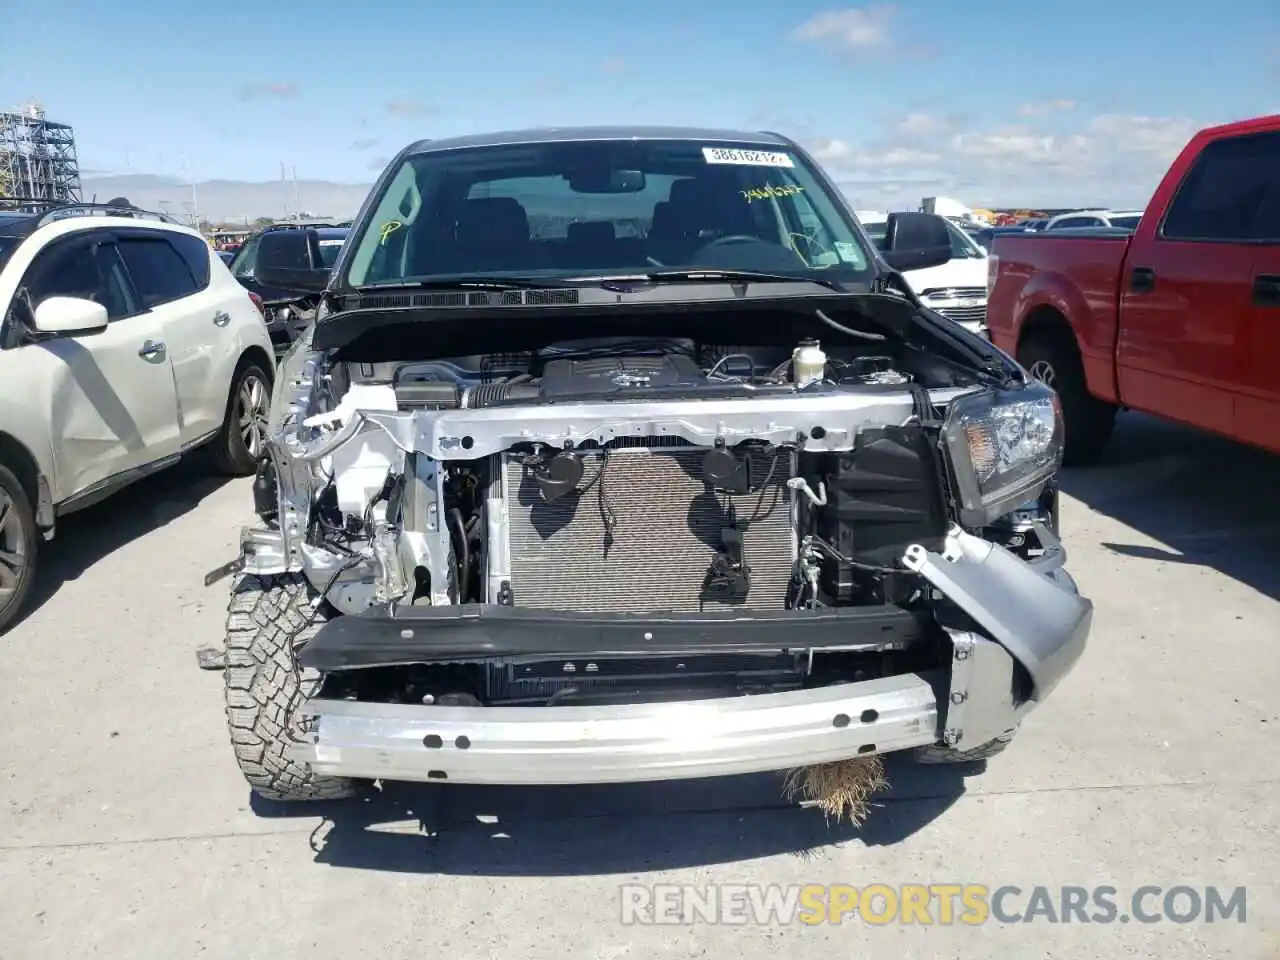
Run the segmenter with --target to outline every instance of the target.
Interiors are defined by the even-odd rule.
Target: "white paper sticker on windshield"
[[[714,147],[703,147],[703,154],[707,163],[792,168],[794,165],[790,155],[780,152],[745,150],[736,148]]]
[[[858,261],[858,252],[855,244],[848,242],[836,241],[834,245],[837,254],[841,260],[848,263]]]

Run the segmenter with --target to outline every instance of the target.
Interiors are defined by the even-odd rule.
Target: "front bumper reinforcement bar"
[[[772,771],[931,744],[938,739],[938,711],[934,685],[943,678],[910,674],[806,690],[675,703],[566,707],[432,707],[316,699],[300,708],[300,716],[313,718],[312,743],[290,747],[292,758],[310,765],[317,773],[398,781],[447,781],[477,784],[575,784],[685,779]]]

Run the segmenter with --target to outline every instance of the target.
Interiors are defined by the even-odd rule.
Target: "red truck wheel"
[[[1017,360],[1036,379],[1053,388],[1059,395],[1064,417],[1064,466],[1086,466],[1096,463],[1102,455],[1113,432],[1116,410],[1113,405],[1097,399],[1089,393],[1079,353],[1074,343],[1057,336],[1033,335],[1019,346]]]

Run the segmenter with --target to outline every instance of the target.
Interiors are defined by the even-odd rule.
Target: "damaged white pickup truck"
[[[922,213],[891,216],[885,253],[876,252],[833,183],[798,145],[775,134],[632,128],[535,131],[414,144],[399,154],[375,186],[331,275],[310,230],[265,235],[258,275],[275,286],[323,294],[316,320],[281,362],[270,418],[270,451],[254,489],[262,525],[244,530],[227,625],[226,707],[235,755],[252,788],[268,799],[343,797],[368,780],[555,785],[654,780],[780,770],[908,749],[933,762],[993,755],[1082,655],[1093,611],[1064,570],[1055,511],[1063,425],[1056,397],[990,344],[922,306],[896,272],[942,262],[951,254],[945,224]]]

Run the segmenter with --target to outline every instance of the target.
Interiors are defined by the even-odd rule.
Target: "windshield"
[[[862,225],[864,231],[873,242],[879,250],[883,250],[887,235],[887,221],[874,221],[869,223],[865,222]]]
[[[950,235],[952,258],[957,259],[981,259],[986,255],[982,249],[966,232],[950,221],[947,221],[947,228]]]
[[[260,239],[260,234],[250,238],[240,247],[230,265],[231,273],[237,278],[252,278],[254,271],[256,252]]]
[[[1110,224],[1114,227],[1136,230],[1142,215],[1125,215],[1123,216],[1113,216],[1109,218]]]
[[[601,140],[463,148],[409,155],[390,179],[347,260],[346,282],[354,286],[466,276],[550,279],[698,268],[759,271],[848,282],[866,282],[874,269],[846,208],[802,157],[785,150],[761,150],[759,146],[680,140]]]

